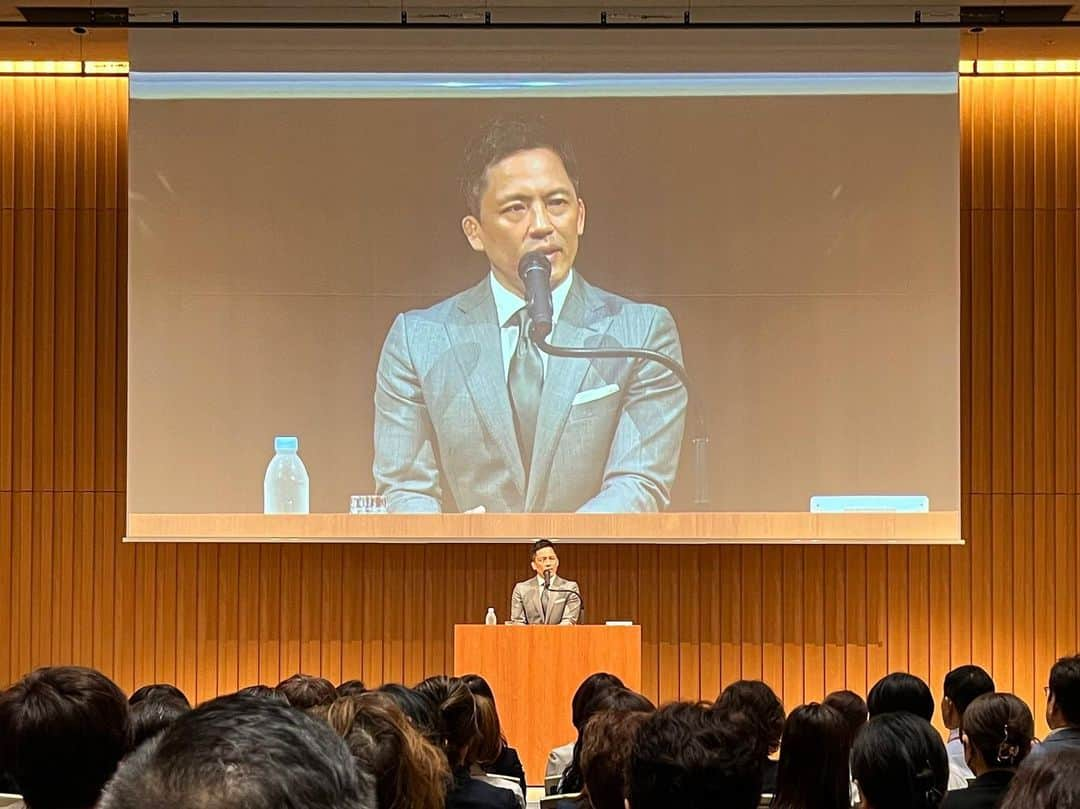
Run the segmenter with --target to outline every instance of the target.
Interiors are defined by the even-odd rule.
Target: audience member
[[[163,731],[177,719],[191,709],[190,702],[180,689],[168,684],[155,684],[142,687],[134,692],[129,699],[130,713],[132,728],[132,748],[138,747],[145,741]]]
[[[862,797],[862,809],[938,809],[945,795],[949,779],[948,756],[940,736],[925,719],[907,711],[874,714],[857,736],[852,751],[851,763],[853,774]]]
[[[715,704],[717,708],[745,714],[755,727],[757,736],[765,745],[761,764],[763,771],[762,791],[767,794],[775,794],[777,788],[778,762],[772,758],[779,750],[785,721],[785,713],[783,705],[773,690],[764,682],[757,680],[740,680],[729,685],[721,692]]]
[[[470,757],[473,761],[470,767],[470,775],[474,778],[497,787],[512,791],[523,809],[525,805],[526,788],[524,784],[524,774],[522,769],[520,778],[489,772],[487,768],[493,761],[497,760],[505,746],[501,736],[500,725],[494,701],[486,696],[473,694],[476,707],[476,737]]]
[[[641,726],[632,747],[626,771],[626,796],[629,809],[716,809],[755,809],[761,796],[761,744],[754,739],[755,727],[753,720],[744,714],[694,703],[672,703],[653,713]]]
[[[131,726],[127,698],[113,682],[97,671],[79,667],[52,667],[35,670],[0,696],[0,760],[15,779],[28,809],[88,809],[96,804],[102,789],[131,747]]]
[[[827,705],[812,703],[794,709],[785,722],[780,750],[776,793],[772,805],[773,809],[849,809],[851,802],[849,761],[850,755],[850,728],[840,713]]]
[[[288,698],[284,694],[273,687],[261,684],[257,684],[242,688],[236,692],[238,695],[251,696],[264,699],[268,699],[272,701],[287,705],[289,704]]]
[[[392,699],[402,711],[410,722],[422,735],[426,739],[438,747],[441,743],[440,721],[437,706],[429,699],[415,690],[398,683],[388,683],[378,687],[377,692],[385,695]]]
[[[99,809],[158,809],[165,806],[205,809],[376,809],[371,773],[360,773],[343,741],[323,723],[291,707],[249,695],[231,695],[213,700],[180,717],[173,725],[127,758],[104,793]]]
[[[602,712],[611,710],[630,711],[652,711],[656,708],[647,698],[629,689],[618,687],[596,692],[593,697],[582,709],[580,716],[582,723],[577,740],[573,748],[571,762],[564,772],[556,791],[561,794],[573,794],[581,792],[584,788],[584,780],[580,761],[581,757],[582,735],[585,726],[592,717]]]
[[[368,690],[363,682],[358,679],[352,679],[341,682],[336,688],[337,697],[358,696],[367,692]]]
[[[1080,809],[1080,748],[1073,746],[1058,746],[1036,756],[1031,754],[1018,770],[999,809]]]
[[[511,792],[471,778],[470,768],[475,762],[474,753],[477,737],[477,710],[474,695],[460,678],[441,675],[426,679],[417,685],[416,691],[430,700],[437,708],[441,723],[442,749],[446,755],[453,779],[446,796],[446,809],[519,809],[518,801]]]
[[[337,696],[336,689],[330,681],[324,678],[298,673],[277,684],[277,690],[285,696],[291,706],[304,710],[308,710],[320,705],[325,706],[333,702]]]
[[[378,809],[443,809],[450,772],[446,759],[411,723],[389,695],[377,692],[368,692],[360,695],[340,698],[327,708],[327,722],[344,739],[361,772],[371,772],[374,777]]]
[[[847,690],[839,690],[831,693],[823,700],[823,704],[827,705],[840,713],[849,728],[849,743],[852,744],[858,732],[865,724],[868,718],[868,708],[864,699],[853,691]]]
[[[950,733],[946,746],[952,769],[968,780],[975,777],[966,764],[964,745],[961,741],[959,729],[964,712],[974,699],[984,694],[993,693],[995,689],[994,683],[988,673],[977,665],[965,665],[953,669],[944,678],[941,712],[943,723]]]
[[[935,701],[929,686],[920,678],[905,672],[894,672],[880,679],[871,689],[867,698],[868,713],[870,718],[883,714],[903,711],[916,715],[929,723],[933,721]]]
[[[524,770],[517,751],[508,744],[502,729],[493,692],[485,679],[478,674],[466,674],[462,679],[476,697],[483,697],[490,701],[490,715],[484,714],[489,722],[493,724],[487,730],[490,737],[487,743],[490,747],[478,756],[479,764],[486,773],[512,778],[519,783],[522,796],[526,794],[527,788]]]
[[[605,672],[599,672],[588,676],[579,686],[572,699],[571,708],[571,720],[580,737],[581,730],[587,720],[583,715],[586,706],[600,691],[612,688],[625,688],[623,682],[615,675]],[[577,743],[576,740],[550,750],[545,770],[545,780],[557,777],[561,778],[573,760],[573,749]]]
[[[975,776],[974,781],[967,789],[950,792],[942,805],[944,809],[996,809],[1006,792],[1017,768],[1031,750],[1034,733],[1034,719],[1028,706],[1013,694],[991,693],[978,696],[965,708],[961,722],[961,738],[965,753],[965,761]]]
[[[1047,688],[1046,720],[1052,731],[1036,750],[1036,754],[1041,754],[1063,747],[1080,748],[1080,655],[1059,659],[1052,667]]]
[[[619,710],[609,710],[598,713],[587,721],[582,736],[581,767],[585,785],[584,793],[589,809],[624,809],[624,799],[626,783],[625,770],[637,732],[653,711]]]

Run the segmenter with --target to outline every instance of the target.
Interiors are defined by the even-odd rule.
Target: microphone
[[[543,574],[545,588],[550,589],[551,584],[552,574],[551,570],[545,570]]]
[[[551,292],[551,262],[541,251],[531,251],[522,257],[518,265],[518,273],[525,286],[527,312],[531,321],[529,337],[538,344],[551,333],[553,325],[553,306]]]

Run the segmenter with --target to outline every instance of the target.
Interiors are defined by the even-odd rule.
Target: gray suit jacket
[[[541,587],[536,577],[516,584],[512,594],[511,613],[510,622],[521,624],[578,624],[581,613],[581,604],[580,591],[577,583],[563,579],[557,575],[552,578],[546,615],[542,607]]]
[[[460,511],[483,506],[490,512],[639,512],[664,510],[669,504],[683,436],[687,394],[675,376],[657,363],[628,359],[548,358],[532,461],[527,477],[518,445],[503,364],[500,329],[487,276],[479,284],[429,308],[398,314],[387,336],[379,361],[376,384],[373,470],[378,493],[385,496],[390,512],[437,512],[451,509],[448,494]],[[591,286],[577,272],[551,339],[554,344],[595,347],[646,347],[682,360],[678,331],[668,310],[657,305],[637,303]]]

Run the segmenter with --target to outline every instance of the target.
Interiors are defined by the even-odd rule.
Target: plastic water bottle
[[[274,442],[275,454],[268,465],[264,480],[264,514],[309,514],[309,479],[307,471],[298,454],[298,438],[293,436],[276,436]]]
[[[485,625],[497,625],[497,619],[495,611],[493,607],[489,607],[486,614],[485,619]]]

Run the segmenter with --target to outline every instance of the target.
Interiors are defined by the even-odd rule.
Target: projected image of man
[[[554,327],[550,340],[555,345],[582,347],[645,347],[682,361],[678,332],[670,313],[661,306],[634,302],[589,284],[574,263],[587,218],[571,149],[535,121],[494,121],[467,150],[463,186],[468,212],[461,225],[471,249],[486,256],[489,271],[477,284],[429,308],[398,314],[385,340],[377,371],[374,477],[392,512],[437,512],[442,510],[641,512],[667,509],[678,463],[688,395],[672,372],[654,362],[620,358],[595,359],[548,357],[532,343],[518,263],[527,252],[540,251],[550,260]]]

